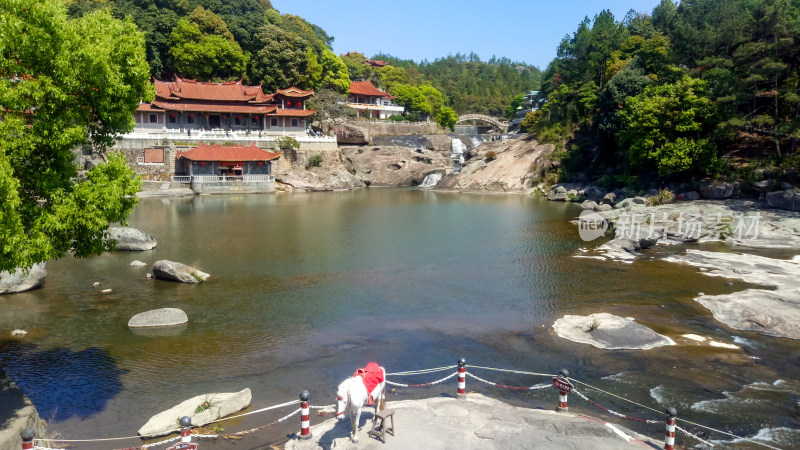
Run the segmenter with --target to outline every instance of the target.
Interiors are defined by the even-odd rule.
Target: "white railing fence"
[[[204,175],[182,176],[171,175],[171,181],[178,183],[198,183],[221,182],[261,182],[274,183],[275,179],[274,175],[258,174],[253,174],[249,175],[238,175],[234,176],[228,175]]]

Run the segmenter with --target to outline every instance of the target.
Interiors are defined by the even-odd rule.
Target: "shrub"
[[[275,144],[279,149],[284,150],[298,149],[300,146],[299,142],[294,137],[288,136],[280,137],[275,140]]]
[[[497,159],[497,155],[495,151],[487,151],[484,157],[486,162],[489,162],[494,160]]]
[[[322,165],[323,161],[323,157],[320,155],[314,155],[309,158],[309,162],[308,163],[309,167],[319,167]]]
[[[404,116],[400,115],[392,115],[388,117],[388,120],[392,121],[397,122],[405,121],[406,119]]]
[[[676,198],[674,193],[668,189],[661,189],[657,195],[649,198],[649,202],[650,206],[654,206],[672,203]]]

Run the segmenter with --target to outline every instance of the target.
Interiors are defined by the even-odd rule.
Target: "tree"
[[[717,158],[715,145],[709,137],[715,125],[715,112],[713,104],[707,96],[707,87],[705,81],[685,76],[676,83],[645,87],[643,94],[629,98],[620,114],[623,125],[621,136],[622,144],[628,146],[631,165],[635,168],[656,168],[661,176],[667,176],[692,172],[708,175],[713,169]]]
[[[144,48],[146,39],[131,20],[115,20],[107,10],[91,12],[78,19],[67,20],[65,4],[58,0],[0,0],[0,100],[3,118],[0,122],[0,270],[11,270],[62,256],[71,251],[76,257],[84,257],[110,248],[113,244],[107,232],[110,223],[123,222],[136,204],[135,194],[141,184],[121,155],[111,155],[107,162],[89,171],[85,179],[77,180],[72,150],[88,144],[101,151],[109,147],[118,133],[126,132],[133,128],[133,114],[141,99],[152,100],[153,94]]]
[[[222,23],[209,21],[209,16],[214,14],[209,11],[203,10],[208,12],[200,19],[206,22],[200,25],[185,19],[179,20],[170,37],[170,53],[176,72],[181,76],[201,80],[218,80],[237,79],[241,78],[246,67],[246,57],[241,48],[233,39],[232,35]],[[201,26],[206,30],[216,30],[222,34],[208,34],[202,31]],[[202,7],[197,7],[196,12]]]
[[[309,67],[309,60],[306,42],[296,35],[273,25],[265,25],[256,36],[260,49],[251,61],[250,70],[250,79],[261,83],[267,92],[295,85],[304,89],[313,88],[308,83],[307,71]]]
[[[356,111],[347,105],[347,96],[340,93],[336,90],[330,89],[325,89],[316,92],[314,96],[310,98],[307,105],[309,109],[316,110],[313,120],[321,121],[327,119],[351,117],[356,117]]]
[[[349,91],[350,81],[347,67],[338,56],[335,55],[332,51],[325,49],[322,54],[321,62],[323,71],[322,72],[321,88],[333,89],[340,93],[345,94]]]

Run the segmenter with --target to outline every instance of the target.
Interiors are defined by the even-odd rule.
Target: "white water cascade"
[[[442,178],[444,174],[437,172],[432,172],[427,174],[419,186],[423,188],[432,187],[436,186]]]
[[[464,154],[467,149],[466,145],[458,138],[453,138],[451,146],[451,154],[450,156],[453,161],[454,167],[454,172],[459,173],[465,161]]]

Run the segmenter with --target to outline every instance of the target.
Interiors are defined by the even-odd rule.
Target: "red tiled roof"
[[[308,97],[314,94],[313,90],[306,91],[298,88],[294,86],[284,90],[278,89],[275,94],[280,94],[289,97],[294,97],[299,98]]]
[[[271,100],[271,96],[263,94],[260,85],[256,86],[243,85],[241,81],[215,83],[211,82],[201,82],[193,80],[187,80],[176,77],[175,81],[170,82],[155,80],[156,96],[165,99],[179,99],[202,100],[256,102],[260,103]]]
[[[155,108],[154,109],[152,104],[148,103],[139,103],[138,108],[137,106],[137,111],[148,111],[163,112],[163,110],[161,109]]]
[[[177,153],[177,159],[181,158],[198,161],[268,161],[276,159],[280,157],[280,153],[274,153],[263,150],[254,145],[245,146],[201,145],[191,150]]]
[[[279,109],[273,113],[267,114],[270,116],[298,117],[307,117],[312,115],[317,111],[315,110],[288,109]]]
[[[352,94],[369,96],[373,96],[384,97],[389,96],[389,94],[374,87],[370,81],[364,81],[362,82],[351,82],[349,93]]]
[[[184,103],[156,101],[152,104],[165,110],[176,111],[210,112],[225,113],[265,114],[271,113],[277,109],[276,105],[240,104],[225,104],[203,103]]]
[[[379,60],[374,60],[368,59],[367,58],[366,63],[373,67],[383,67],[390,64],[390,63],[385,61]]]

